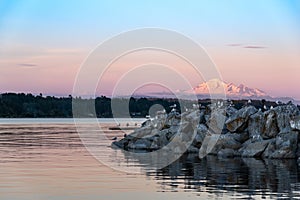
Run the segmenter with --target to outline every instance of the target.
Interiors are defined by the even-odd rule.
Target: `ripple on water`
[[[141,171],[141,174],[129,174],[113,170],[103,165],[91,156],[82,144],[75,127],[73,123],[43,123],[24,124],[19,123],[15,124],[0,124],[0,187],[1,199],[34,199],[38,194],[41,199],[62,199],[67,196],[72,199],[88,198],[93,199],[120,199],[126,195],[133,198],[145,193],[153,199],[179,198],[236,198],[240,199],[259,198],[300,198],[299,168],[295,160],[256,160],[251,158],[219,159],[210,155],[201,161],[196,154],[185,155],[170,165],[162,169],[154,169],[150,166],[151,161],[125,154],[122,160],[114,160],[109,145],[99,140],[103,157],[112,156],[111,161],[121,166],[125,165]],[[122,137],[123,132],[108,130],[108,127],[115,125],[111,122],[103,124],[107,138]],[[91,129],[91,125],[83,123],[81,128],[97,134],[96,129]],[[121,150],[112,150],[117,154],[122,154]],[[177,194],[172,196],[173,192]]]

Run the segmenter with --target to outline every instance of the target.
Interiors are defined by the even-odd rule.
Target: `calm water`
[[[164,169],[157,170],[148,166],[151,161],[146,160],[141,157],[133,157],[118,150],[112,150],[109,144],[99,141],[99,148],[104,159],[111,157],[111,153],[122,155],[121,159],[115,160],[111,159],[116,165],[130,167],[141,173],[127,173],[114,170],[104,165],[92,156],[82,144],[72,120],[68,119],[26,120],[19,119],[15,120],[0,120],[0,199],[115,199],[221,199],[257,199],[300,198],[300,170],[295,160],[287,160],[283,161],[273,160],[237,159],[218,159],[214,157],[208,157],[202,160],[198,159],[197,155],[184,156]],[[108,138],[121,137],[124,133],[120,131],[111,131],[107,128],[117,123],[106,118],[100,121]],[[93,126],[89,125],[89,120],[82,120],[80,126],[93,132]],[[142,120],[130,121],[130,125],[140,124]],[[121,120],[121,125],[126,124],[128,120]]]

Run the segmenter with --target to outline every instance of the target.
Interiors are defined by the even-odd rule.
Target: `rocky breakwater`
[[[288,103],[263,111],[250,105],[245,106],[239,110],[236,109],[232,106],[226,106],[218,107],[211,105],[188,111],[181,114],[174,112],[167,114],[159,114],[155,119],[146,121],[143,126],[139,128],[119,141],[115,141],[112,145],[129,151],[135,151],[139,150],[148,151],[155,151],[159,149],[168,147],[168,144],[173,143],[172,149],[167,149],[175,153],[199,153],[200,158],[208,155],[216,155],[220,157],[253,157],[279,159],[291,159],[300,157],[300,140],[299,136],[300,128],[300,113],[297,107],[291,103]]]

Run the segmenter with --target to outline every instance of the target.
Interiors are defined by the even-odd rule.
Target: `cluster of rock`
[[[113,142],[113,145],[126,150],[140,150],[153,151],[168,147],[169,142],[174,144],[170,150],[174,153],[178,152],[199,153],[200,158],[208,154],[215,155],[222,157],[255,157],[281,159],[286,158],[296,158],[300,157],[300,144],[299,140],[300,124],[300,113],[297,107],[291,103],[287,103],[265,111],[255,108],[254,106],[248,105],[238,110],[231,106],[214,107],[211,105],[198,109],[190,110],[181,114],[174,112],[167,114],[159,114],[155,119],[146,121],[141,128],[139,128],[119,141]]]

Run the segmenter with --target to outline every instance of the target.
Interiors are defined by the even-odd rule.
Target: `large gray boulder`
[[[197,128],[197,133],[195,137],[193,142],[193,146],[197,147],[199,149],[202,145],[203,142],[205,138],[207,133],[208,133],[208,128],[203,124],[199,124]]]
[[[152,134],[156,129],[154,129],[150,126],[144,126],[146,127],[142,127],[134,130],[135,131],[131,134],[130,135],[131,137],[138,138],[150,137]]]
[[[116,147],[123,149],[127,149],[128,144],[128,140],[126,139],[120,139],[122,140],[112,142],[112,145],[111,145],[113,148]]]
[[[273,110],[271,110],[264,113],[263,125],[262,136],[264,139],[268,139],[276,137],[279,132],[279,130],[277,122],[277,116],[275,111]]]
[[[250,116],[248,124],[248,128],[249,136],[253,138],[253,137],[257,137],[257,136],[262,134],[264,126],[264,113],[261,111],[259,111],[254,114]]]
[[[200,156],[207,155],[205,154],[212,155],[216,155],[223,149],[228,149],[237,150],[241,148],[242,146],[242,144],[235,139],[233,135],[234,134],[213,134],[209,133],[205,138],[200,149],[200,153],[199,151]]]
[[[199,151],[199,157],[202,158],[206,156],[207,155],[216,155],[222,148],[222,146],[218,142],[220,135],[218,134],[213,134],[209,132],[208,133],[204,139],[204,140],[201,147]]]
[[[183,113],[181,119],[182,117],[183,121],[191,121],[195,122],[200,123],[203,121],[204,113],[202,112],[199,111],[201,110],[193,110],[195,111]]]
[[[158,146],[158,148],[162,148],[164,146],[168,144],[171,138],[169,134],[170,134],[169,130],[164,130],[160,131],[158,135],[155,135],[152,146]]]
[[[188,143],[193,141],[196,135],[197,131],[196,124],[195,124],[191,122],[183,122],[179,129],[178,134],[182,140],[183,142]]]
[[[166,129],[171,127],[172,126],[178,126],[180,124],[181,120],[181,115],[179,113],[175,112],[170,112],[167,116],[165,120],[164,121],[162,129]]]
[[[227,129],[231,132],[240,132],[244,130],[247,126],[250,116],[257,112],[257,109],[253,106],[248,106],[241,109],[234,114],[230,117],[229,118],[226,122]]]
[[[233,134],[225,134],[220,136],[218,141],[218,145],[221,146],[222,149],[230,149],[237,150],[241,148],[242,146],[242,144],[236,140]]]
[[[149,139],[145,139],[141,138],[143,139],[138,139],[135,141],[130,141],[127,147],[128,149],[141,150],[150,150],[151,148],[152,143]]]
[[[288,159],[295,158],[297,157],[298,137],[299,133],[296,131],[290,131],[288,132],[283,132],[279,133],[275,140],[272,141],[266,149],[266,150],[263,155],[263,157],[269,158],[280,159]]]
[[[238,110],[232,106],[229,106],[225,108],[226,116],[230,117],[231,116],[235,114]]]
[[[267,147],[271,140],[264,140],[252,142],[253,141],[249,140],[243,144],[243,146],[239,151],[242,157],[261,157],[261,156]]]
[[[290,127],[293,129],[291,130],[295,130],[300,131],[300,116],[296,116],[298,117],[294,117],[294,118],[290,120]]]
[[[213,110],[206,124],[210,130],[217,134],[219,134],[223,133],[223,134],[227,132],[225,124],[226,118],[226,114],[224,109],[216,109],[214,110]]]
[[[243,143],[249,139],[249,135],[247,131],[239,133],[229,133],[231,132],[226,133],[226,135],[231,137],[233,138],[238,142],[242,144]]]
[[[298,107],[292,104],[286,104],[288,105],[279,106],[273,109],[276,113],[278,126],[280,132],[286,132],[291,130],[292,129],[290,123],[291,120],[298,116],[299,116],[299,111]]]

